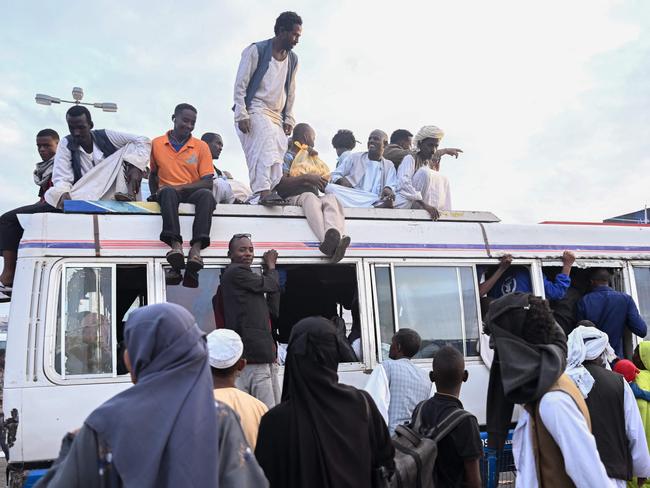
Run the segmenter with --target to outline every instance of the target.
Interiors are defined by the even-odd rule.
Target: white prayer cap
[[[222,328],[214,331],[207,335],[207,343],[209,355],[209,365],[217,369],[226,369],[232,366],[241,358],[243,351],[243,343],[239,335],[233,330]]]
[[[444,132],[436,126],[430,125],[432,126],[425,126],[420,129],[415,136],[413,140],[414,147],[418,147],[419,143],[425,139],[430,138],[441,140],[444,136]]]

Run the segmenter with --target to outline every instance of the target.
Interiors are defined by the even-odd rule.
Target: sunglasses
[[[249,240],[252,236],[252,234],[248,233],[239,233],[233,235],[232,239],[249,238]]]

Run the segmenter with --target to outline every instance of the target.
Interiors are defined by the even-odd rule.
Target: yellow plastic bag
[[[330,175],[330,168],[317,156],[309,156],[307,145],[303,145],[297,142],[293,143],[300,148],[294,159],[289,172],[289,176],[301,176],[307,174],[313,174],[328,178]]]

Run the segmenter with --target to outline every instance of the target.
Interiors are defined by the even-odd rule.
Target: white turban
[[[232,366],[241,358],[243,351],[243,343],[239,335],[233,330],[221,328],[214,331],[207,335],[207,342],[209,357],[209,365],[217,369],[226,369]]]
[[[584,398],[586,399],[593,386],[595,380],[583,365],[583,361],[600,359],[603,366],[610,370],[609,364],[617,357],[609,343],[609,339],[607,334],[594,327],[579,326],[568,335],[568,347],[566,372],[573,380],[580,390]]]
[[[413,142],[415,147],[417,148],[420,142],[428,138],[432,138],[440,140],[444,137],[444,133],[441,129],[436,126],[430,125],[432,126],[425,126],[420,129],[415,136]]]

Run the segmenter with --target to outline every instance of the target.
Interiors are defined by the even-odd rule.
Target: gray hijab
[[[137,381],[134,386],[110,399],[90,414],[85,423],[96,432],[99,439],[107,444],[113,454],[113,464],[125,487],[149,488],[180,487],[218,487],[218,438],[219,430],[205,340],[192,315],[183,307],[166,303],[143,307],[131,313],[125,328],[125,339],[133,373]]]

